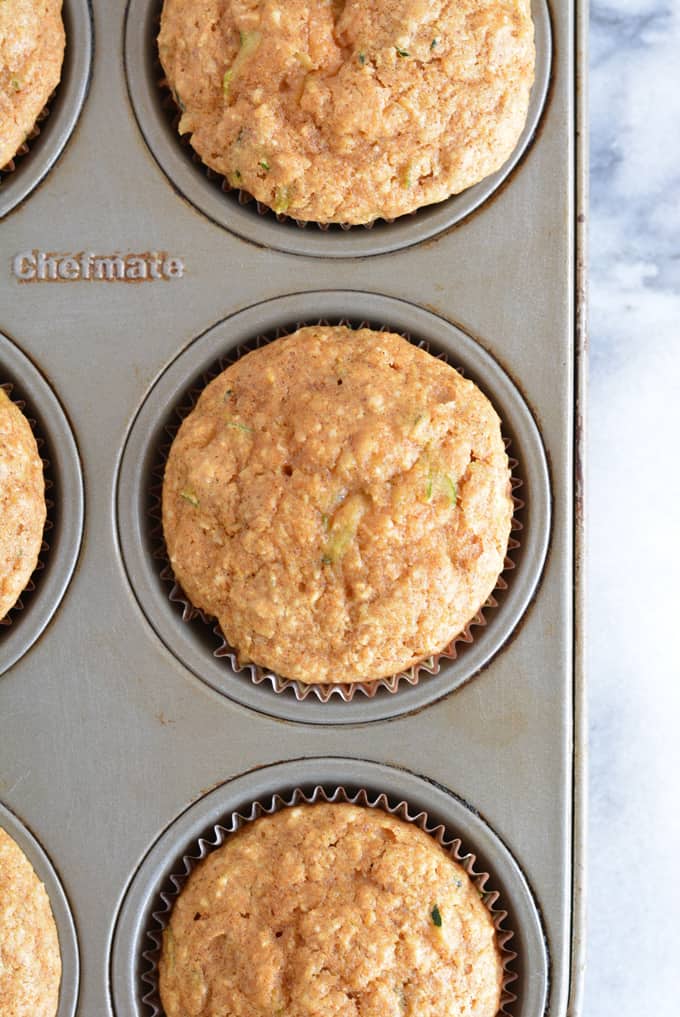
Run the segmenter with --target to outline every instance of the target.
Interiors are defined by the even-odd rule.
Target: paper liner
[[[40,124],[50,115],[50,107],[56,95],[56,89],[49,98],[47,103],[38,115],[35,123],[11,160],[4,166],[0,167],[0,185],[2,184],[3,176],[8,175],[16,171],[17,167],[17,160],[23,160],[25,156],[29,154],[32,142],[41,134]]]
[[[431,821],[426,811],[412,812],[404,799],[393,805],[386,794],[371,792],[363,788],[351,794],[342,786],[334,786],[330,793],[324,786],[317,784],[309,794],[299,787],[286,795],[275,794],[261,801],[256,799],[246,811],[233,812],[226,817],[224,822],[213,826],[210,834],[199,838],[181,858],[181,868],[168,877],[155,899],[161,904],[152,912],[144,939],[150,944],[141,953],[147,968],[141,970],[142,1002],[147,1008],[149,1017],[166,1017],[161,1003],[158,984],[158,962],[160,958],[163,932],[167,926],[174,903],[196,866],[231,835],[255,820],[295,805],[326,803],[343,803],[378,809],[414,825],[432,837],[466,872],[477,889],[496,929],[496,943],[500,954],[503,974],[498,1015],[512,1016],[512,1005],[518,998],[509,986],[519,978],[512,965],[518,954],[508,945],[516,933],[505,924],[509,913],[503,908],[499,892],[487,886],[489,873],[475,870],[476,855],[466,849],[460,838],[451,836],[444,825]]]
[[[186,394],[183,403],[174,410],[175,422],[166,425],[164,429],[169,441],[160,448],[158,460],[153,468],[154,482],[150,490],[149,516],[152,521],[151,539],[153,547],[152,557],[160,563],[159,577],[169,588],[168,595],[171,602],[180,606],[182,622],[189,624],[198,619],[211,627],[218,641],[213,657],[227,659],[237,674],[246,673],[255,685],[269,684],[276,694],[291,692],[299,702],[312,695],[325,704],[334,695],[349,703],[357,693],[373,699],[382,688],[392,695],[397,692],[402,682],[412,686],[417,686],[422,675],[438,675],[442,660],[456,660],[462,648],[475,640],[473,629],[487,625],[486,613],[500,605],[494,593],[501,593],[509,587],[503,575],[516,567],[511,555],[522,545],[517,536],[524,528],[517,515],[526,504],[516,495],[524,482],[515,473],[519,461],[509,457],[511,495],[514,508],[507,551],[502,572],[498,578],[493,592],[477,613],[445,649],[394,675],[370,681],[319,684],[305,683],[284,677],[253,663],[240,664],[235,651],[227,642],[219,625],[214,618],[192,605],[175,579],[169,559],[162,530],[162,487],[166,460],[173,440],[183,420],[194,408],[203,389],[226,368],[248,352],[257,349],[310,323],[300,321],[290,328],[278,328],[274,334],[257,336],[252,342],[238,346],[233,353],[219,360],[214,368],[202,375],[201,384],[192,386]],[[356,325],[346,319],[332,323],[323,319],[311,323],[322,326],[339,325],[355,328],[371,328],[381,331],[394,331],[389,325],[375,325],[365,320]],[[429,352],[429,342],[420,339],[415,345]],[[436,358],[448,363],[447,354],[439,353]],[[411,342],[410,334],[401,331],[402,336]],[[510,439],[504,438],[506,449],[510,447]],[[458,367],[458,372],[464,375],[464,370]]]
[[[45,569],[50,547],[45,535],[54,528],[54,515],[55,503],[46,494],[54,485],[50,475],[51,469],[51,462],[41,454],[45,444],[45,439],[40,434],[36,420],[25,413],[26,418],[34,435],[43,466],[45,485],[46,518],[43,533],[43,537],[36,566],[26,586],[13,606],[0,621],[0,630],[14,624],[18,619],[19,614],[30,604],[31,597],[34,592],[39,581],[39,573]],[[12,383],[2,383],[0,387],[10,398],[14,387]],[[26,402],[21,399],[13,399],[14,404],[24,413],[26,409]]]

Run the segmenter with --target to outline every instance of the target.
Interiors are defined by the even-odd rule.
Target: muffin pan
[[[539,124],[550,83],[552,47],[550,16],[546,0],[532,0],[532,13],[535,25],[536,71],[526,125],[512,155],[500,170],[477,185],[443,202],[390,222],[379,220],[369,228],[300,224],[285,216],[277,216],[243,192],[229,188],[224,178],[203,165],[185,138],[181,140],[176,129],[178,111],[169,92],[160,85],[164,75],[159,62],[155,40],[158,32],[162,2],[145,0],[129,0],[125,24],[125,62],[129,96],[146,142],[161,168],[181,194],[214,222],[251,241],[267,247],[296,254],[337,258],[380,254],[417,244],[459,223],[490,198],[511,174],[531,143]]]
[[[76,930],[68,901],[56,871],[40,844],[18,817],[0,802],[0,826],[15,842],[21,849],[44,886],[48,896],[58,935],[62,969],[58,1008],[56,1017],[75,1017],[77,1004],[79,984],[79,954]]]
[[[361,790],[427,814],[475,856],[507,908],[517,959],[515,1017],[561,1017],[578,1013],[582,934],[581,852],[583,786],[580,473],[583,352],[581,281],[583,189],[582,98],[576,84],[584,14],[579,4],[534,2],[540,69],[524,154],[500,188],[494,179],[438,207],[371,229],[302,229],[240,204],[187,157],[160,108],[151,43],[157,3],[93,0],[92,17],[98,40],[88,100],[73,136],[46,181],[1,222],[0,331],[0,376],[26,404],[50,464],[53,530],[35,588],[0,637],[0,801],[38,831],[68,896],[83,949],[78,1003],[60,1017],[143,1017],[148,923],[158,893],[196,839],[250,804],[315,788]],[[431,675],[370,695],[295,698],[213,656],[218,643],[210,625],[185,621],[164,580],[161,541],[153,531],[153,474],[194,385],[241,345],[319,319],[388,326],[430,346],[477,382],[499,411],[520,486],[514,563],[475,637]],[[67,0],[72,64],[53,106],[74,118],[87,86],[91,24],[87,6]],[[13,175],[18,181],[41,151],[36,145]],[[5,176],[0,203],[15,184]]]
[[[63,17],[66,36],[66,48],[61,81],[40,117],[35,130],[27,139],[27,151],[15,157],[14,168],[10,171],[0,169],[0,220],[26,198],[48,173],[61,154],[73,131],[85,99],[89,83],[93,45],[93,36],[91,16],[87,0],[64,0]]]

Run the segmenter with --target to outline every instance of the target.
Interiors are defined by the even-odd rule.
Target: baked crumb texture
[[[0,388],[0,619],[4,618],[20,596],[36,567],[41,546],[46,514],[43,467],[35,439],[27,420],[17,406],[9,399],[4,391]]]
[[[288,808],[247,825],[197,866],[177,899],[164,935],[159,968],[159,988],[166,1017],[464,1017],[496,1017],[500,1004],[503,970],[492,919],[466,872],[428,835],[413,825],[378,810],[342,804],[320,804]]]
[[[22,851],[4,830],[0,827],[0,1014],[4,1017],[55,1017],[58,1005],[61,964],[57,932],[46,891]]]
[[[65,36],[61,14],[62,0],[0,0],[0,170],[8,164],[26,140],[60,79],[65,46]]]
[[[218,619],[224,635],[242,662],[253,662],[284,677],[308,683],[336,683],[371,680],[393,675],[447,647],[485,603],[503,569],[513,511],[509,468],[498,416],[479,389],[449,366],[396,334],[322,326],[305,328],[244,356],[209,384],[176,436],[167,461],[163,490],[163,528],[174,576],[193,605]]]
[[[275,211],[305,221],[365,224],[381,217],[391,219],[459,193],[499,169],[513,151],[526,120],[535,61],[533,24],[528,0],[384,0],[165,0],[158,43],[161,62],[182,114],[179,125],[204,163]]]

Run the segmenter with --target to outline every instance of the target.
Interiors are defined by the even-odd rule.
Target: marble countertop
[[[680,3],[676,0],[616,0],[591,4],[590,64],[591,140],[591,244],[589,446],[589,576],[588,580],[590,776],[588,940],[584,1017],[678,1017],[680,966],[674,928],[680,908],[680,733],[677,726],[680,713],[680,474],[676,444],[680,428]]]

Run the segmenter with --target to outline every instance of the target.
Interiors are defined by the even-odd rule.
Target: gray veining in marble
[[[591,330],[589,460],[589,609],[590,810],[588,942],[584,1017],[677,1017],[680,1010],[677,916],[680,910],[680,582],[680,472],[678,468],[678,436],[680,432],[680,1],[620,0],[591,5]]]

